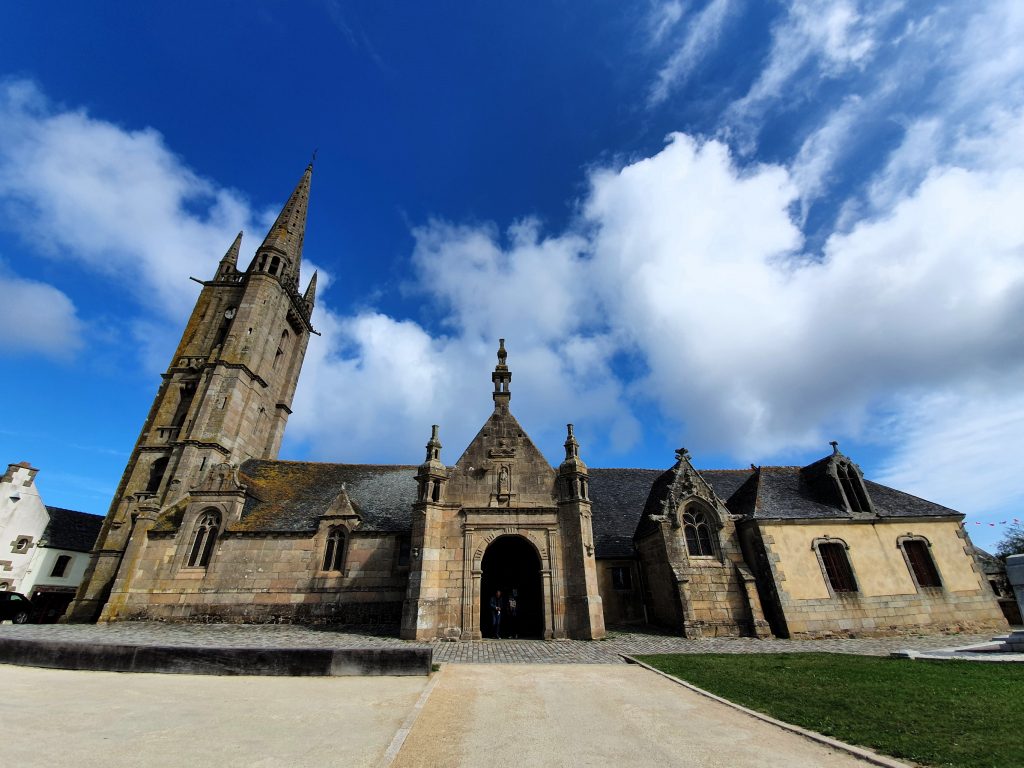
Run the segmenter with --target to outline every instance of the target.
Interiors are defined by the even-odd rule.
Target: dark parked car
[[[32,605],[29,599],[17,592],[12,592],[2,591],[0,594],[0,621],[7,620],[11,620],[16,624],[23,624],[29,622],[32,611]]]

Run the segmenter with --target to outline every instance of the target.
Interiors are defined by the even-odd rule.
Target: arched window
[[[168,457],[159,457],[151,465],[148,479],[145,491],[154,495],[158,490],[168,463]]]
[[[208,510],[198,520],[192,544],[190,548],[187,563],[188,567],[208,567],[218,532],[220,520],[219,513],[215,510]]]
[[[289,334],[286,329],[282,334],[275,356],[273,363],[273,369],[276,370],[287,350],[289,339]]]
[[[52,577],[63,577],[69,564],[70,564],[72,558],[68,555],[61,555],[57,558],[50,575]]]
[[[850,561],[847,554],[848,545],[840,539],[819,539],[814,542],[812,546],[816,550],[819,561],[827,581],[833,593],[850,593],[859,591]]]
[[[691,505],[685,511],[683,515],[683,527],[688,553],[692,556],[714,556],[718,553],[715,541],[716,537],[706,512]]]
[[[343,571],[346,537],[346,533],[345,529],[339,526],[331,529],[327,537],[325,553],[322,570],[327,571]]]
[[[273,275],[277,275],[280,268],[281,262],[280,258],[278,256],[274,256],[271,258],[269,272]]]
[[[938,570],[930,551],[930,545],[927,540],[922,537],[912,537],[908,536],[898,539],[898,545],[902,550],[909,569],[916,583],[919,588],[941,588],[942,584]]]

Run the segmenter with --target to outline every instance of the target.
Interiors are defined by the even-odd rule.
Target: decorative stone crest
[[[670,522],[673,528],[681,527],[679,512],[681,504],[689,498],[697,497],[705,501],[721,513],[723,506],[711,487],[700,475],[690,462],[690,455],[686,448],[680,448],[675,451],[676,463],[672,469],[674,478],[661,504],[661,514],[649,514],[649,519],[658,522]]]
[[[209,469],[196,486],[192,488],[192,493],[233,494],[245,493],[246,486],[240,483],[236,467],[227,462],[215,464]]]

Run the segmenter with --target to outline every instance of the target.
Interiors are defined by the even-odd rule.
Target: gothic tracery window
[[[343,572],[346,538],[346,533],[345,529],[339,526],[332,529],[329,533],[327,538],[324,558],[322,570]]]
[[[208,567],[219,528],[220,518],[219,513],[215,510],[208,510],[198,520],[189,553],[187,563],[188,567]]]
[[[691,506],[686,509],[683,515],[683,527],[688,553],[692,556],[714,556],[718,553],[715,543],[716,536],[706,511]]]

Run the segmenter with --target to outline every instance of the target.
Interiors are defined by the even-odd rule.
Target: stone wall
[[[324,532],[313,534],[244,534],[227,532],[219,538],[207,568],[187,567],[188,535],[150,534],[129,575],[120,573],[103,620],[149,619],[177,621],[279,622],[399,625],[409,568],[398,565],[400,536],[393,534],[354,532],[347,538],[343,572],[323,572]]]
[[[925,629],[931,631],[1005,630],[1005,618],[970,552],[970,544],[959,520],[905,520],[853,520],[758,522],[758,535],[765,552],[762,577],[774,580],[776,610],[785,626],[780,633],[796,636],[887,634]],[[814,545],[823,541],[843,544],[856,581],[857,591],[832,591]],[[909,536],[925,541],[941,580],[941,587],[919,587],[898,542]]]
[[[640,574],[637,561],[632,559],[602,559],[597,561],[598,582],[604,610],[604,620],[606,625],[641,623],[645,621]],[[613,582],[613,571],[617,568],[625,569],[630,575],[628,588],[617,587]]]

